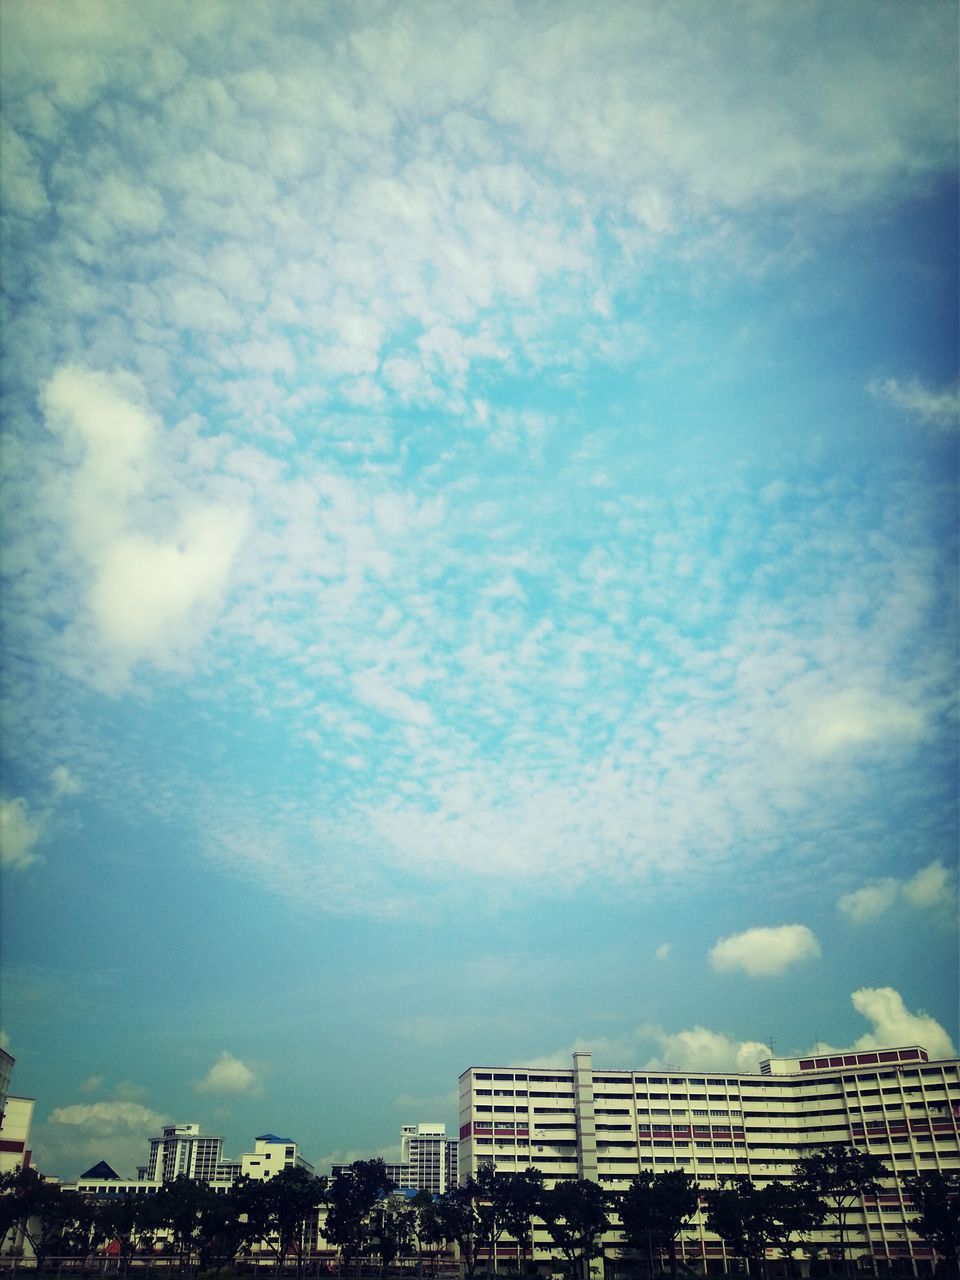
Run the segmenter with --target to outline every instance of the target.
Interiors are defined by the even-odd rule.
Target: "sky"
[[[33,1148],[43,1170],[70,1178],[101,1158],[132,1175],[162,1123],[196,1121],[237,1157],[263,1131],[293,1136],[315,1165],[397,1151],[400,1124],[431,1119],[456,1130],[456,1079],[467,1066],[567,1062],[574,1046],[593,1048],[595,1066],[750,1070],[772,1052],[918,1043],[946,1057],[958,1047],[957,848],[957,17],[952,3],[557,3],[153,4],[5,2],[1,8],[2,164],[2,1015],[15,1092],[37,1098]]]

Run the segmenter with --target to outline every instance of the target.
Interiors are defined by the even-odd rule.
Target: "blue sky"
[[[260,1131],[291,1132],[317,1164],[391,1149],[402,1122],[455,1119],[456,1076],[470,1064],[558,1060],[582,1044],[605,1066],[753,1067],[765,1052],[919,1041],[940,1055],[957,1049],[957,478],[956,17],[951,4],[622,4],[354,5],[25,4],[2,7],[3,135],[3,1035],[17,1059],[14,1088],[38,1097],[34,1147],[42,1167],[68,1177],[101,1157],[131,1173],[162,1122],[196,1120],[240,1153]]]

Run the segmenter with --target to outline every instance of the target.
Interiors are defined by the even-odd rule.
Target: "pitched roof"
[[[280,1144],[290,1144],[293,1140],[288,1138],[280,1137],[267,1133],[269,1134],[260,1135],[254,1140]]]
[[[80,1175],[80,1179],[115,1180],[120,1180],[120,1177],[106,1161],[102,1160]]]

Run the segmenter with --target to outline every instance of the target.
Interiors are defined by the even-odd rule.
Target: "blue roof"
[[[293,1140],[289,1138],[279,1137],[270,1133],[259,1136],[254,1140],[280,1144],[289,1144],[293,1142]]]

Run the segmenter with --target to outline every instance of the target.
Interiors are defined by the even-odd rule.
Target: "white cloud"
[[[145,404],[141,384],[130,375],[107,374],[72,365],[61,367],[43,387],[40,398],[48,427],[62,439],[72,468],[67,485],[73,533],[79,547],[93,556],[124,526],[130,501],[144,492],[151,466],[150,454],[159,425]]]
[[[795,924],[775,927],[757,927],[719,940],[709,952],[710,964],[718,971],[740,970],[754,977],[777,976],[796,964],[819,957],[821,948],[808,926]]]
[[[82,784],[66,766],[61,765],[55,767],[51,774],[51,780],[54,798],[57,799],[78,794],[82,789]]]
[[[850,1048],[854,1051],[859,1051],[917,1044],[927,1049],[932,1058],[948,1058],[956,1055],[952,1040],[940,1023],[921,1010],[915,1013],[908,1010],[900,993],[896,989],[886,988],[862,988],[851,994],[851,1001],[856,1011],[872,1024],[872,1030],[859,1037]]]
[[[957,385],[940,388],[933,388],[925,385],[916,379],[903,383],[892,377],[872,382],[867,389],[878,399],[884,400],[907,413],[915,416],[921,420],[947,430],[957,428],[960,423],[960,402]]]
[[[27,868],[38,860],[36,847],[43,833],[44,825],[42,818],[31,816],[25,798],[20,797],[12,799],[0,799],[0,865],[19,870]]]
[[[656,949],[655,954],[655,958],[660,961],[663,961],[669,958],[671,951],[671,945],[668,941],[659,945]]]
[[[856,923],[861,923],[877,918],[888,910],[897,899],[900,889],[899,883],[894,878],[886,878],[841,896],[837,903],[838,909]]]
[[[245,530],[245,518],[241,512],[211,506],[186,514],[175,542],[158,541],[134,532],[117,537],[103,553],[91,594],[91,606],[102,636],[113,646],[133,659],[149,656],[160,662],[219,602],[226,579]]]
[[[35,1123],[32,1133],[33,1144],[38,1165],[61,1176],[73,1176],[97,1161],[105,1159],[123,1176],[130,1176],[137,1165],[146,1162],[149,1137],[157,1136],[170,1121],[169,1117],[133,1100],[116,1099],[55,1107],[47,1120]]]
[[[956,874],[951,871],[938,859],[917,871],[915,875],[903,883],[902,890],[907,900],[916,907],[927,908],[945,904],[952,904],[956,894]]]
[[[205,1077],[195,1085],[196,1091],[225,1094],[241,1094],[253,1092],[257,1087],[257,1076],[251,1068],[227,1051],[223,1051],[218,1059],[212,1064]]]
[[[857,925],[879,917],[901,900],[918,909],[952,908],[956,895],[956,875],[937,858],[905,881],[890,876],[871,883],[841,896],[837,903],[837,908]]]
[[[59,485],[65,497],[64,512],[74,546],[87,568],[87,603],[96,634],[86,642],[91,665],[99,669],[98,682],[121,681],[130,666],[144,659],[168,667],[205,632],[222,600],[228,578],[248,524],[244,508],[199,500],[188,493],[178,492],[160,423],[147,405],[142,384],[129,374],[108,374],[70,365],[57,369],[40,394],[48,426],[62,442],[63,452]],[[153,526],[161,521],[171,532],[159,535]]]
[[[164,1116],[137,1102],[120,1100],[68,1105],[54,1108],[49,1117],[49,1123],[94,1129],[105,1136],[132,1130],[154,1134],[167,1122]]]
[[[656,1028],[651,1032],[659,1047],[659,1053],[647,1062],[647,1068],[670,1067],[691,1070],[733,1070],[743,1072],[756,1072],[761,1059],[771,1056],[771,1048],[759,1041],[738,1041],[727,1034],[697,1026],[677,1033],[669,1033]]]
[[[803,716],[793,727],[792,733],[797,740],[804,740],[815,754],[826,755],[875,743],[884,744],[891,740],[915,741],[923,736],[927,727],[922,709],[904,700],[861,689],[846,689],[808,705]]]

